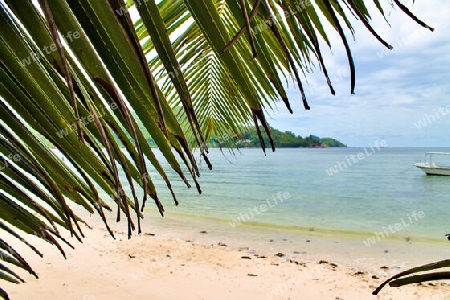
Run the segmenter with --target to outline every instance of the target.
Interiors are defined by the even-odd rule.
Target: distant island
[[[314,135],[309,136],[304,138],[289,131],[283,132],[271,127],[270,128],[272,137],[277,148],[316,148],[339,147],[346,147],[346,145],[335,139],[326,137],[327,138],[320,138]],[[233,139],[234,143],[239,147],[260,147],[259,139],[257,134],[256,127],[252,127],[247,130],[244,133],[241,137],[223,137],[218,139],[214,137],[210,139],[209,146],[212,147],[219,147],[219,141],[222,146],[230,142],[229,139]],[[262,135],[266,146],[270,145],[268,137],[264,130],[261,128]]]

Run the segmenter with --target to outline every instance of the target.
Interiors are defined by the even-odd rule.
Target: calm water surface
[[[181,205],[176,208],[163,181],[155,177],[159,193],[167,212],[181,213],[202,218],[207,217],[231,223],[239,217],[243,223],[271,227],[277,226],[293,229],[336,230],[367,234],[387,230],[399,223],[403,226],[392,235],[402,238],[406,236],[423,237],[441,240],[446,232],[450,232],[450,222],[448,216],[450,209],[450,177],[427,176],[412,164],[423,160],[425,151],[450,151],[444,148],[373,148],[279,149],[265,156],[260,149],[243,149],[234,156],[227,154],[225,158],[218,149],[211,149],[209,157],[213,165],[213,170],[209,172],[205,163],[201,163],[201,176],[199,180],[203,193],[199,196],[194,187],[189,189],[172,173],[170,177]],[[278,195],[284,200],[275,204],[273,198]],[[267,206],[263,213],[260,208],[263,203]],[[412,215],[421,211],[422,218]],[[147,209],[154,210],[150,202]],[[335,173],[329,169],[334,167]],[[253,210],[256,205],[258,212]],[[290,197],[284,197],[288,192]],[[268,208],[268,201],[272,207]]]

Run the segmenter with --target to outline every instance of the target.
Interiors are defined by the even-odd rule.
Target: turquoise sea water
[[[445,148],[368,148],[280,149],[265,156],[260,149],[241,149],[234,157],[227,153],[225,157],[218,149],[210,149],[209,157],[213,165],[213,170],[209,171],[204,162],[200,163],[202,176],[198,179],[204,193],[200,196],[194,188],[188,189],[174,173],[170,177],[180,203],[178,207],[172,204],[171,196],[162,180],[155,178],[159,194],[168,213],[180,213],[198,218],[210,218],[239,226],[236,221],[239,217],[242,224],[264,227],[322,231],[342,231],[370,236],[377,232],[388,232],[389,236],[403,239],[407,237],[440,240],[445,239],[444,234],[450,233],[450,177],[427,176],[412,164],[423,160],[425,151],[450,151]],[[155,210],[150,202],[146,205],[150,211]],[[330,175],[333,167],[338,171]],[[276,203],[274,198],[280,197]]]

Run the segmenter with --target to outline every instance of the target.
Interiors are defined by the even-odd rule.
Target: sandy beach
[[[368,299],[450,299],[450,284],[441,282],[421,285],[413,285],[400,288],[385,288],[379,296],[370,295],[374,288],[384,280],[401,269],[385,268],[360,268],[344,265],[337,261],[310,258],[301,260],[293,253],[271,252],[260,253],[247,247],[234,249],[225,243],[208,243],[178,238],[159,237],[158,233],[146,233],[135,235],[129,240],[124,232],[115,231],[116,240],[112,239],[104,228],[98,227],[84,230],[86,237],[81,244],[72,239],[75,250],[66,247],[67,259],[65,260],[55,248],[39,241],[35,242],[45,255],[42,259],[24,248],[23,253],[40,277],[39,280],[20,271],[27,283],[18,285],[3,283],[12,300],[29,299],[70,299],[89,300],[112,299],[331,299],[335,300]],[[209,232],[198,233],[205,236],[214,234]]]

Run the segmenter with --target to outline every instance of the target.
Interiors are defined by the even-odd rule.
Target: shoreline
[[[230,227],[230,230],[237,230],[242,229],[250,231],[269,231],[278,230],[284,232],[295,232],[301,235],[310,234],[316,234],[322,236],[336,236],[354,238],[362,241],[367,240],[376,235],[377,231],[357,231],[346,229],[328,229],[324,228],[300,226],[292,225],[293,226],[279,224],[258,222],[259,221],[242,221],[240,225],[233,227],[232,224],[236,220],[223,219],[212,216],[196,215],[187,213],[170,211],[165,213],[166,215],[165,220],[169,214],[169,216],[175,219],[194,220],[207,224],[211,222],[222,225],[225,227]],[[393,233],[388,231],[385,237],[376,240],[379,242],[383,240],[397,242],[401,242],[412,236],[415,242],[426,243],[431,245],[444,244],[448,243],[445,235],[433,237],[425,236],[421,234],[413,233],[402,234],[402,232],[398,230]],[[145,215],[147,212],[154,213],[159,218],[159,214],[157,210],[152,209],[150,210],[146,210]],[[378,232],[386,233],[387,229],[383,226]],[[406,224],[405,228],[409,226],[410,224]]]
[[[89,300],[112,299],[328,299],[337,300],[386,299],[426,299],[441,300],[450,295],[450,281],[441,281],[397,288],[385,287],[378,296],[371,295],[371,291],[388,278],[408,268],[448,258],[446,243],[433,245],[428,243],[384,240],[367,248],[361,236],[348,236],[317,232],[303,232],[266,228],[259,230],[247,225],[233,229],[225,222],[212,222],[171,213],[162,218],[155,212],[146,212],[142,225],[143,233],[139,236],[135,230],[131,239],[127,238],[125,221],[115,223],[114,214],[107,214],[108,223],[116,235],[115,241],[110,237],[98,215],[79,214],[93,229],[84,228],[85,239],[82,244],[65,235],[75,250],[63,245],[67,255],[66,261],[56,248],[33,237],[29,241],[45,254],[42,259],[15,241],[11,243],[27,260],[41,278],[37,280],[19,269],[17,273],[25,279],[25,284],[16,285],[7,283],[2,286],[9,294],[12,300],[33,299],[38,295],[40,299],[75,299]]]
[[[445,239],[432,241],[412,238],[408,241],[391,237],[385,238],[369,246],[364,243],[370,236],[363,234],[336,230],[332,231],[316,229],[312,231],[308,230],[303,231],[286,229],[282,227],[259,227],[246,224],[234,229],[225,221],[216,222],[206,219],[197,219],[193,216],[188,216],[180,214],[171,214],[163,218],[157,218],[142,224],[157,233],[159,237],[170,239],[178,239],[182,236],[184,240],[191,240],[206,245],[225,243],[230,249],[235,250],[247,247],[251,250],[268,256],[273,252],[283,252],[288,258],[312,261],[324,259],[334,260],[338,263],[353,267],[363,268],[367,271],[373,272],[378,270],[380,266],[386,265],[394,267],[398,270],[400,265],[402,270],[412,267],[449,258],[448,251],[449,242]],[[398,273],[394,271],[392,275]]]
[[[18,285],[8,284],[2,286],[9,292],[11,299],[31,299],[37,296],[43,299],[78,299],[89,300],[112,299],[293,299],[443,299],[450,285],[440,281],[434,285],[412,285],[399,288],[386,287],[377,298],[371,294],[374,288],[399,269],[380,269],[377,273],[359,268],[346,266],[324,257],[320,260],[294,259],[273,251],[268,255],[255,252],[250,248],[232,249],[222,244],[207,245],[197,241],[161,238],[148,232],[133,236],[129,241],[125,232],[115,231],[116,240],[112,239],[106,230],[95,227],[91,230],[84,229],[86,237],[81,245],[71,240],[75,245],[75,250],[66,249],[67,259],[63,258],[55,248],[43,243],[37,243],[45,255],[43,259],[24,250],[25,257],[41,277],[37,280],[20,272],[28,283]],[[439,294],[441,298],[432,298]]]
[[[238,250],[248,248],[249,253],[269,256],[273,253],[284,253],[287,259],[300,259],[306,261],[332,260],[339,264],[361,269],[368,272],[378,272],[381,266],[387,266],[392,269],[387,272],[390,276],[409,268],[449,258],[448,249],[450,243],[444,236],[441,240],[433,239],[421,239],[413,236],[409,241],[394,236],[390,236],[367,246],[366,242],[370,233],[339,230],[306,229],[300,230],[296,227],[251,225],[251,221],[236,228],[232,228],[227,220],[209,217],[170,212],[161,218],[157,210],[146,211],[141,225],[142,230],[155,234],[157,238],[164,240],[191,241],[203,245],[212,245],[225,244],[227,249]],[[108,225],[115,231],[122,232],[125,225],[124,221],[116,224],[114,214],[107,215]],[[104,228],[103,224],[97,215],[84,217],[84,220],[95,228]],[[134,231],[131,239],[139,235]]]

